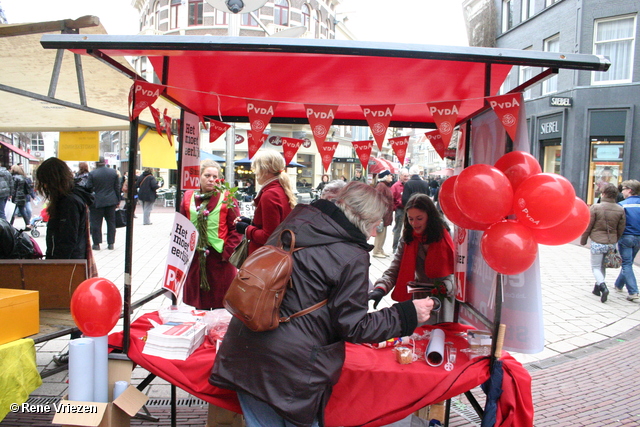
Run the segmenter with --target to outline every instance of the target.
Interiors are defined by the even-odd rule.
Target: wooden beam
[[[75,29],[75,30],[88,27],[95,27],[100,25],[100,21],[97,16],[87,15],[74,20],[70,19],[56,21],[52,21],[32,23],[12,24],[0,25],[0,37],[5,37],[35,34],[58,31],[62,31],[66,29]]]

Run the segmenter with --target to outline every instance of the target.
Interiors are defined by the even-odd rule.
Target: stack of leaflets
[[[156,326],[148,331],[147,338],[142,354],[160,357],[167,359],[185,360],[203,343],[206,333],[206,325],[202,322],[184,322],[180,323],[170,322],[165,324]]]

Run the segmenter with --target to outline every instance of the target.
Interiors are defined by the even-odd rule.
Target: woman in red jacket
[[[296,205],[296,200],[289,177],[286,172],[284,158],[279,152],[272,150],[261,150],[253,157],[251,166],[256,176],[257,183],[262,187],[254,200],[255,208],[253,220],[241,216],[236,223],[236,231],[241,234],[245,234],[249,242],[249,253],[251,253],[266,243],[269,237],[275,229],[287,216]]]
[[[429,323],[439,323],[453,320],[454,297],[456,292],[453,279],[454,267],[454,245],[444,221],[430,197],[421,193],[415,193],[408,201],[405,207],[403,235],[390,266],[374,284],[374,288],[369,295],[369,299],[374,301],[374,308],[376,308],[382,297],[392,290],[391,298],[398,302],[429,296],[436,298],[441,302],[442,308],[429,319]],[[412,295],[409,291],[408,285],[425,289]]]

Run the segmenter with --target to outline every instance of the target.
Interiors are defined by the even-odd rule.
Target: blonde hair
[[[26,176],[22,167],[18,165],[13,165],[12,167],[11,165],[10,172],[13,174],[19,174],[23,176]]]
[[[289,200],[289,204],[292,210],[297,203],[297,199],[294,193],[290,178],[289,177],[285,170],[286,165],[285,164],[284,157],[278,151],[266,149],[268,150],[259,150],[252,159],[252,167],[257,177],[263,177],[269,174],[275,175]]]
[[[344,213],[348,220],[358,228],[365,236],[369,237],[372,228],[379,224],[388,208],[388,202],[382,192],[379,192],[369,185],[358,181],[351,181],[340,191],[335,203]]]
[[[204,171],[204,170],[210,167],[216,168],[218,171],[218,173],[221,173],[221,168],[220,164],[210,159],[206,159],[201,161],[200,166],[200,174],[201,176]]]

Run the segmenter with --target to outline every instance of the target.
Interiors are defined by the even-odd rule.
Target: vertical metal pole
[[[138,127],[139,119],[137,118],[130,122],[129,160],[128,169],[128,184],[127,201],[129,208],[127,213],[128,217],[126,231],[125,257],[124,298],[124,316],[123,327],[124,331],[123,342],[123,353],[127,355],[130,343],[131,309],[132,260],[133,250],[133,235],[135,204],[134,194],[135,184],[135,175],[138,146]]]
[[[234,164],[235,150],[235,124],[232,124],[227,131],[226,136],[226,146],[225,161],[226,165],[225,170],[225,179],[229,184],[229,185],[233,186],[235,178]]]

